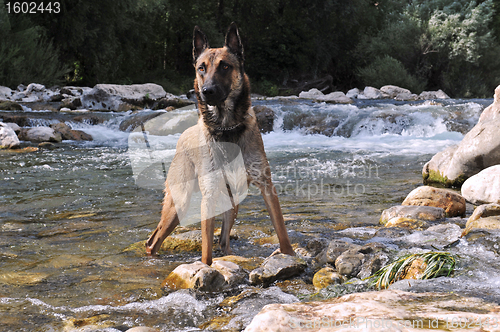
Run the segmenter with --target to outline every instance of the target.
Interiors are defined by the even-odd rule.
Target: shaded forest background
[[[253,91],[270,95],[285,94],[300,82],[330,75],[337,90],[392,84],[407,88],[414,92],[442,89],[452,97],[491,97],[500,80],[500,0],[473,1],[463,0],[190,0],[60,0],[61,10],[59,14],[52,13],[22,14],[7,13],[6,1],[0,0],[0,84],[14,88],[18,85],[32,83],[92,86],[98,83],[132,84],[150,82],[161,84],[168,92],[183,93],[191,89],[194,72],[191,59],[193,27],[198,24],[208,36],[212,46],[222,46],[227,26],[233,21],[238,23],[245,48],[247,73],[253,81]]]

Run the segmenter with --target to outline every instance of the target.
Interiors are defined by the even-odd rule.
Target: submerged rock
[[[444,209],[439,207],[425,206],[405,205],[407,206],[395,206],[390,208],[383,211],[380,219],[380,223],[388,227],[394,227],[394,220],[391,224],[387,225],[390,220],[394,218],[404,218],[412,220],[431,221],[437,221],[445,219],[445,213]]]
[[[307,266],[306,262],[300,258],[284,254],[278,254],[268,258],[262,263],[260,267],[252,271],[251,272],[249,277],[251,284],[269,284],[276,280],[288,278],[298,275],[304,271]]]
[[[264,307],[246,328],[244,332],[291,331],[297,330],[318,331],[383,331],[401,331],[406,332],[419,330],[448,331],[453,330],[456,325],[456,321],[452,321],[450,317],[460,317],[459,321],[478,322],[488,322],[492,324],[500,319],[500,305],[493,303],[488,303],[481,299],[446,293],[414,293],[395,290],[386,290],[375,292],[368,292],[345,295],[339,298],[318,302],[283,304],[272,304]],[[496,328],[488,328],[487,331],[496,331]]]
[[[487,168],[466,180],[461,188],[462,194],[467,200],[473,204],[477,204],[500,203],[500,165],[496,165]]]
[[[478,173],[484,169],[495,165],[500,164],[500,132],[497,130],[500,125],[500,85],[495,89],[495,95],[494,102],[483,111],[478,122],[465,136],[458,146],[450,147],[434,156],[423,168],[423,175],[424,183],[440,183],[449,187],[458,187],[462,185],[466,179]]]
[[[417,188],[410,192],[410,193],[402,203],[403,206],[427,206],[436,207],[444,209],[447,217],[465,216],[466,204],[464,197],[453,191],[445,189],[431,187],[429,186],[423,186]]]

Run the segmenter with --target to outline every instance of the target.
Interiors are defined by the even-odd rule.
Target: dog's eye
[[[222,70],[227,71],[230,67],[231,66],[225,63],[221,63],[221,66]]]
[[[200,72],[204,72],[205,71],[205,67],[202,65],[198,67],[198,69]]]

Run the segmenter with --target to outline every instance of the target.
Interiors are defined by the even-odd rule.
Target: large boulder
[[[436,90],[438,91],[424,91],[419,94],[418,99],[422,100],[439,99],[448,99],[450,98],[445,92],[441,90]]]
[[[274,119],[275,115],[274,111],[270,108],[265,106],[257,105],[258,106],[253,106],[253,108],[257,121],[261,133],[267,133],[273,131],[274,123]]]
[[[357,98],[360,99],[379,99],[384,98],[387,96],[380,91],[380,90],[373,87],[367,86],[363,91],[363,93],[358,95]]]
[[[445,211],[447,217],[465,216],[466,208],[466,201],[461,195],[451,190],[427,186],[423,186],[415,189],[409,194],[403,202],[402,205],[427,206],[443,208]]]
[[[3,86],[0,86],[0,100],[4,100],[9,99],[12,95],[13,93],[11,89],[7,87]]]
[[[495,303],[489,303],[479,298],[463,297],[455,294],[443,293],[415,293],[396,290],[385,290],[350,294],[341,297],[319,302],[280,304],[272,304],[265,306],[246,328],[243,332],[300,331],[316,332],[323,331],[400,331],[404,332],[417,331],[449,331],[453,329],[450,317],[459,318],[459,321],[470,322],[496,322],[500,320],[500,306]],[[484,329],[486,331],[498,331],[496,327]],[[471,308],[481,308],[481,310],[471,310]],[[482,330],[478,326],[477,331]]]
[[[462,186],[462,195],[470,202],[476,205],[493,203],[500,204],[500,165],[496,165],[487,168],[466,180]]]
[[[423,175],[424,183],[440,183],[449,187],[458,187],[462,185],[466,179],[478,173],[484,169],[494,165],[500,164],[500,132],[498,129],[500,126],[500,85],[495,89],[495,95],[494,102],[484,110],[478,122],[465,136],[458,146],[454,147],[450,147],[434,156],[423,168]]]
[[[63,140],[68,140],[83,141],[81,140],[91,141],[93,140],[92,136],[82,131],[78,130],[72,130],[69,126],[64,123],[60,122],[55,124],[50,125],[50,127],[56,131],[56,133],[62,134],[61,135]]]
[[[154,103],[167,96],[167,94],[161,86],[156,84],[148,83],[149,84],[126,85],[102,84],[98,84],[91,90],[83,94],[81,101],[83,107],[87,109],[99,110],[126,111],[135,107],[141,108]]]
[[[415,100],[419,97],[415,94],[411,93],[411,91],[397,86],[391,85],[387,85],[380,88],[380,91],[385,94],[390,98],[396,99],[397,100],[401,100],[405,101],[410,100]]]
[[[444,209],[439,207],[425,206],[416,206],[411,205],[407,206],[395,206],[390,208],[383,211],[379,222],[383,225],[387,225],[391,220],[401,218],[420,220],[425,221],[429,221],[433,222],[443,220],[446,215]]]
[[[33,128],[25,128],[20,132],[19,137],[20,140],[29,141],[37,143],[46,142],[62,142],[62,137],[60,133],[55,132],[55,130],[49,127],[35,127]]]
[[[0,110],[12,111],[16,111],[17,110],[21,111],[23,110],[22,106],[15,102],[10,101],[6,100],[4,101],[0,100]],[[5,122],[5,119],[4,120]]]
[[[14,148],[19,146],[20,142],[14,130],[8,125],[4,123],[0,122],[0,149],[5,148]]]

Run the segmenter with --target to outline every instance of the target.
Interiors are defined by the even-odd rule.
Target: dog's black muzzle
[[[212,106],[215,106],[220,104],[226,99],[227,95],[219,85],[210,84],[206,84],[204,85],[203,85],[201,93],[203,98],[207,103],[208,104]]]

